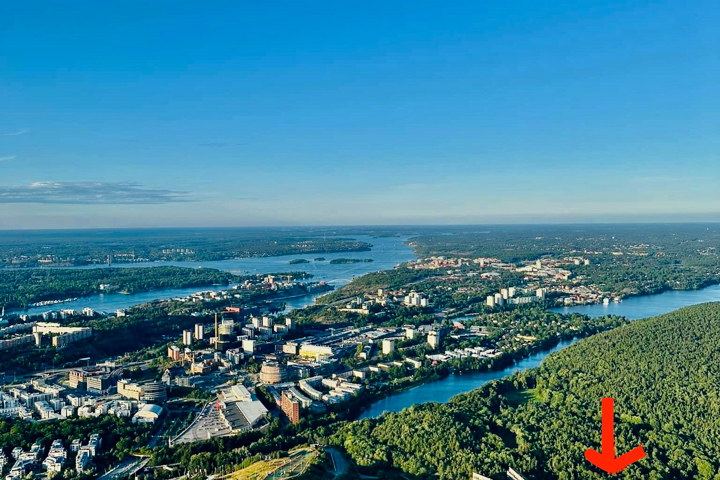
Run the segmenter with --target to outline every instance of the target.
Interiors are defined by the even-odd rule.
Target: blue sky
[[[720,220],[720,93],[719,35],[720,7],[716,2],[501,1],[410,2],[76,1],[28,1],[0,3],[0,228],[50,228],[152,226],[204,226],[674,220]]]

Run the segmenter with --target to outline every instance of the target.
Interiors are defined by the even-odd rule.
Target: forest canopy
[[[457,396],[447,405],[433,403],[415,406],[403,411],[343,425],[332,438],[333,443],[343,447],[365,473],[376,474],[380,471],[401,471],[419,478],[429,478],[436,473],[443,479],[468,479],[473,471],[497,479],[504,478],[504,472],[509,466],[534,479],[602,479],[608,476],[584,460],[584,450],[600,447],[600,410],[602,397],[615,398],[615,431],[618,454],[643,444],[647,457],[618,474],[618,478],[637,479],[720,479],[720,303],[712,303],[685,308],[669,314],[637,322],[588,338],[549,357],[539,368],[492,383],[470,393]]]
[[[46,269],[0,270],[0,307],[13,308],[26,308],[30,303],[48,300],[61,300],[70,298],[87,296],[103,292],[112,292],[135,293],[154,290],[196,287],[212,285],[226,285],[241,278],[228,272],[205,268],[186,268],[167,267],[133,268],[60,269]]]

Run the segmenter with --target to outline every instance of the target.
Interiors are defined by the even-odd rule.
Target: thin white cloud
[[[19,136],[27,133],[31,131],[28,129],[19,129],[18,131],[2,134],[5,136]]]
[[[147,205],[191,201],[186,192],[162,189],[147,188],[134,182],[35,182],[28,185],[18,186],[0,186],[0,204],[6,203],[51,204],[115,204],[120,205],[124,204]]]
[[[11,155],[9,156],[0,156],[0,162],[8,161],[12,160],[16,158],[16,155]]]

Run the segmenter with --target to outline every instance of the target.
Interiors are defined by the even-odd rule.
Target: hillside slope
[[[600,410],[602,397],[615,397],[617,452],[622,453],[642,444],[648,456],[614,477],[629,479],[720,479],[720,303],[711,303],[686,308],[659,317],[640,321],[582,341],[548,358],[540,368],[486,386],[470,393],[456,397],[448,405],[432,404],[418,406],[374,420],[358,421],[341,427],[331,440],[345,448],[361,469],[367,472],[391,476],[401,470],[420,479],[435,473],[445,479],[468,479],[472,470],[500,480],[507,466],[515,467],[530,479],[605,479],[609,477],[592,466],[583,458],[586,448],[600,449]]]

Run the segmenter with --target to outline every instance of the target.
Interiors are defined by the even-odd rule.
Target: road
[[[134,457],[124,461],[113,469],[105,474],[98,478],[98,480],[118,480],[130,477],[145,466],[149,462],[150,458],[138,458]]]
[[[49,369],[42,371],[20,375],[15,376],[17,380],[29,380],[35,377],[42,376],[48,376],[62,374],[66,374],[73,370],[82,368],[80,365],[75,367],[71,367],[56,369]],[[134,366],[147,365],[151,363],[151,359],[146,361],[142,361],[132,362],[118,366],[113,373],[120,374],[123,369],[129,368]],[[99,360],[96,362],[101,362],[104,360]]]
[[[327,448],[325,449],[331,456],[331,457],[335,471],[335,476],[336,478],[346,473],[349,469],[349,464],[340,452],[332,448]]]

